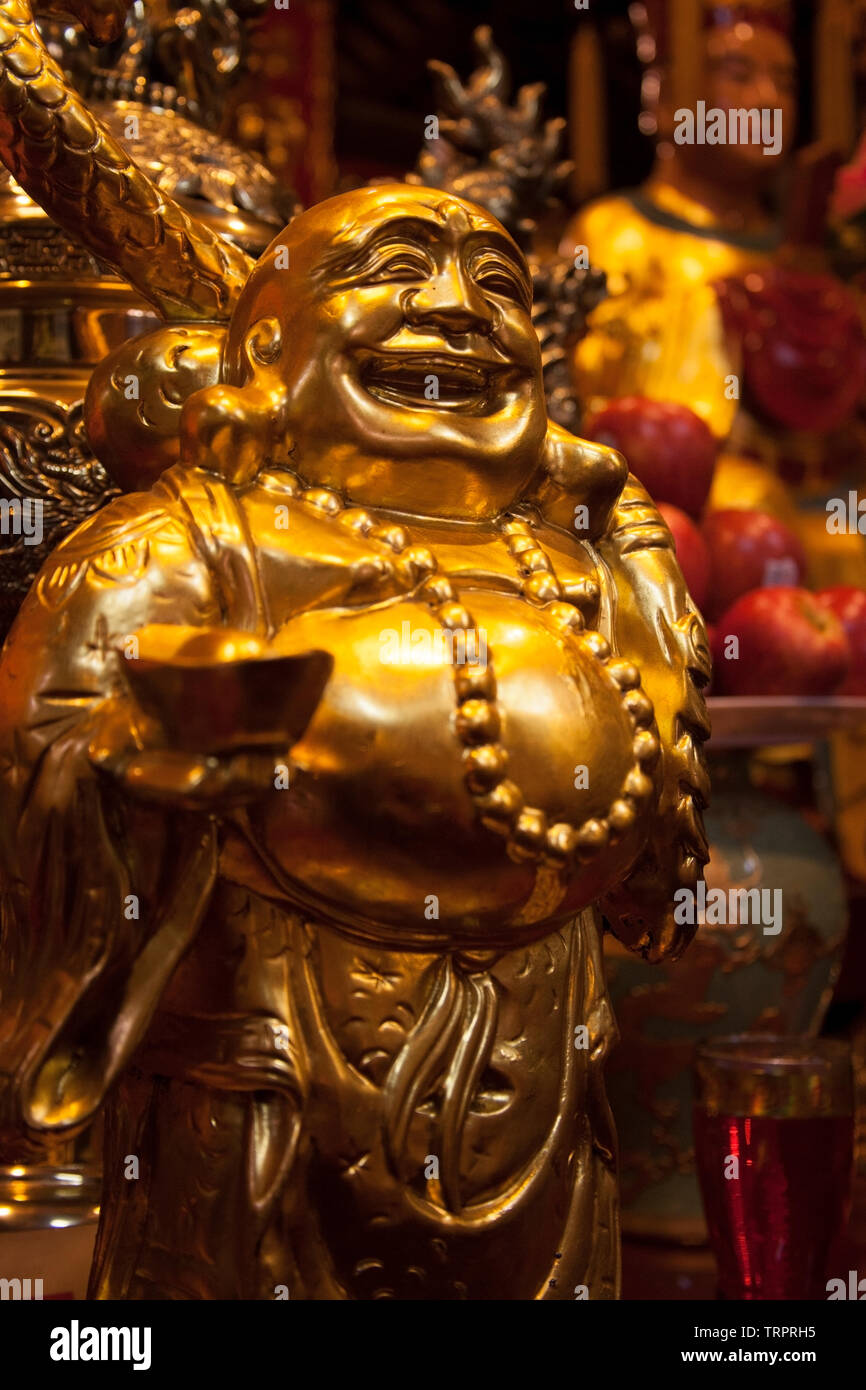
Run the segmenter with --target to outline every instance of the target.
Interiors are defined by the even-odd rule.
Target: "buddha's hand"
[[[607,446],[578,438],[551,421],[546,434],[540,469],[528,497],[546,520],[583,540],[594,542],[606,534],[612,524],[613,512],[628,478],[628,466],[621,454]]]
[[[153,720],[142,719],[140,712],[119,699],[108,703],[87,750],[91,763],[129,795],[149,801],[207,812],[214,812],[257,799],[275,785],[282,766],[287,765],[286,747],[245,749],[233,752],[199,753],[170,747]]]
[[[333,665],[324,651],[280,652],[248,634],[222,629],[192,629],[168,625],[145,628],[137,634],[141,648],[127,668],[129,691],[104,703],[88,748],[90,761],[131,795],[159,802],[212,812],[253,801],[274,788],[288,785],[290,748],[301,739],[315,711]]]

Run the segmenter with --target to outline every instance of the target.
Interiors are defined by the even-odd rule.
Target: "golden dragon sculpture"
[[[89,112],[51,56],[36,25],[29,0],[2,0],[0,7],[0,157],[23,189],[62,227],[130,282],[169,321],[226,321],[253,265],[250,257],[186,213],[171,197],[164,195],[132,161],[123,148]],[[42,8],[49,13],[70,14],[81,22],[92,42],[103,44],[119,36],[128,5],[125,0],[49,0]]]

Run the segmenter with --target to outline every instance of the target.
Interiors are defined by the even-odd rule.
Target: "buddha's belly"
[[[372,940],[398,939],[402,944],[506,945],[534,938],[595,899],[625,871],[639,848],[653,790],[645,777],[643,793],[623,802],[623,787],[635,784],[635,726],[611,670],[542,611],[516,596],[479,590],[460,592],[476,626],[465,649],[445,636],[437,618],[420,603],[403,601],[358,612],[316,612],[294,621],[285,634],[288,647],[325,647],[335,655],[334,674],[302,742],[294,748],[289,787],[272,791],[253,815],[253,837],[287,897]],[[583,849],[564,854],[559,846],[589,824]],[[616,804],[624,823],[618,829],[609,818]]]

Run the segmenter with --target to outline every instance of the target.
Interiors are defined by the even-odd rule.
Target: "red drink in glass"
[[[846,1044],[821,1040],[742,1035],[705,1045],[698,1051],[694,1119],[696,1161],[712,1247],[718,1264],[720,1295],[729,1299],[826,1299],[827,1262],[830,1249],[848,1217],[853,1159],[853,1102],[850,1053]]]
[[[851,1117],[710,1116],[696,1108],[694,1116],[696,1158],[709,1230],[718,1265],[720,1291],[726,1299],[826,1298],[826,1260],[831,1246],[846,1220],[853,1155],[853,1133]],[[738,1158],[739,1179],[723,1177],[728,1155]]]

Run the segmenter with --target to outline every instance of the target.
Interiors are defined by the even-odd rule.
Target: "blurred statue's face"
[[[780,112],[781,147],[778,153],[766,155],[760,145],[746,142],[724,148],[724,158],[746,167],[765,178],[793,148],[797,112],[796,97],[796,66],[793,52],[787,39],[768,26],[740,23],[732,27],[712,30],[707,39],[707,72],[708,104],[726,111],[733,109],[764,109]]]
[[[793,148],[797,116],[795,57],[789,41],[769,26],[743,22],[711,29],[706,36],[702,78],[698,94],[707,107],[724,111],[756,110],[776,113],[773,130],[779,133],[779,146],[766,153],[764,144],[748,142],[680,146],[679,155],[683,162],[708,176],[732,183],[763,184],[780,166]],[[666,125],[670,122],[671,112],[667,108],[664,119]]]
[[[262,370],[272,384],[275,372],[288,388],[290,432],[296,466],[306,480],[342,489],[356,502],[411,513],[462,518],[493,515],[516,500],[536,464],[547,425],[539,346],[530,318],[531,288],[523,256],[500,226],[479,209],[434,190],[391,186],[339,196],[301,216],[285,234],[289,266],[279,270],[279,245],[272,246],[255,274],[266,282],[248,322],[268,313],[281,324],[282,350],[276,363]]]

